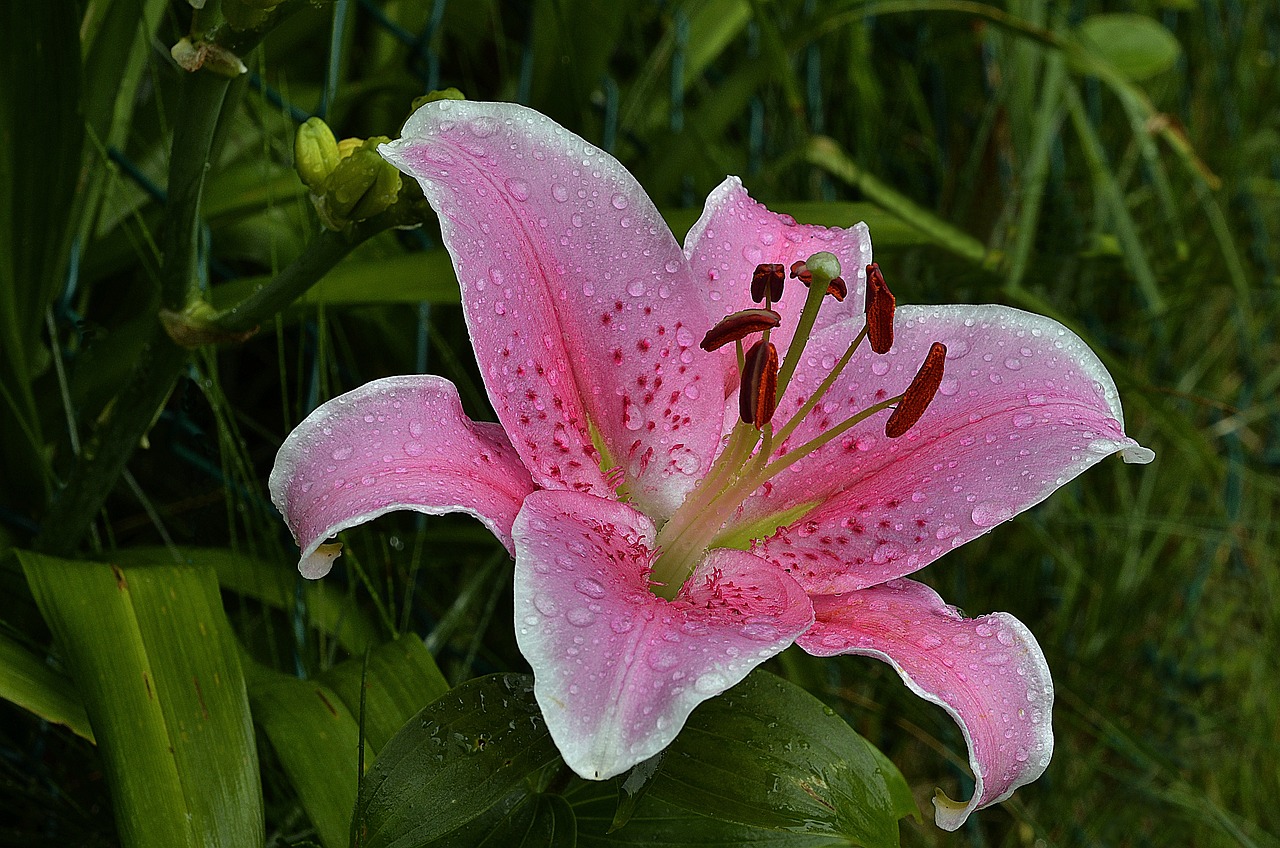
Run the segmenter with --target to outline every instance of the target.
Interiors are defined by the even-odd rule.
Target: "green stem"
[[[213,140],[230,79],[206,72],[185,74],[180,109],[175,126],[170,160],[165,214],[167,223],[162,242],[163,262],[160,273],[162,306],[179,312],[192,300],[199,297],[197,268],[201,225],[200,208],[206,175],[210,169]]]
[[[235,305],[217,314],[208,322],[212,327],[230,333],[238,333],[251,330],[284,309],[316,283],[327,271],[334,267],[371,233],[359,230],[353,238],[330,230],[324,230],[308,244],[299,257],[266,284]]]

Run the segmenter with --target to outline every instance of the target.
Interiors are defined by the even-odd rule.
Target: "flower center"
[[[843,302],[847,292],[836,256],[823,251],[790,266],[790,275],[809,289],[785,356],[781,360],[769,332],[781,325],[781,316],[770,307],[782,297],[786,273],[782,264],[758,265],[751,279],[752,299],[764,307],[743,310],[725,317],[706,334],[701,347],[710,352],[733,342],[736,346],[740,378],[739,401],[740,418],[710,470],[657,535],[656,544],[659,554],[650,578],[654,593],[672,600],[706,551],[727,534],[725,524],[751,494],[774,476],[876,414],[894,407],[884,429],[890,439],[902,436],[919,420],[935,395],[942,379],[946,347],[935,341],[914,379],[903,392],[872,404],[797,447],[775,456],[775,445],[784,445],[832,387],[865,338],[875,354],[886,354],[892,346],[895,301],[877,264],[867,266],[866,324],[828,374],[788,420],[776,429],[772,417],[790,382],[811,335],[819,310],[828,296]],[[793,511],[778,516],[780,526],[798,519]],[[765,528],[752,536],[765,537],[775,528]],[[744,350],[744,341],[758,334],[759,338]]]

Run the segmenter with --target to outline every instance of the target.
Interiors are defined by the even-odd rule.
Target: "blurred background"
[[[954,834],[904,821],[904,845],[1280,845],[1280,529],[1280,348],[1276,340],[1280,213],[1280,4],[1258,0],[683,0],[331,0],[288,0],[263,37],[229,42],[246,67],[227,85],[192,234],[194,283],[216,309],[233,305],[309,255],[319,225],[292,161],[297,125],[319,115],[342,137],[396,136],[415,96],[453,85],[469,98],[527,103],[616,156],[635,174],[682,238],[711,187],[737,173],[757,199],[808,222],[847,226],[864,219],[900,303],[1003,303],[1051,315],[1076,330],[1103,358],[1122,392],[1128,433],[1158,454],[1145,468],[1111,459],[1032,510],[918,574],[971,616],[1004,609],[1026,622],[1042,644],[1057,682],[1056,755],[1045,776]],[[390,516],[347,534],[343,564],[321,587],[297,585],[295,547],[265,495],[266,476],[283,435],[320,402],[378,376],[431,371],[455,381],[471,416],[492,421],[458,306],[458,289],[434,226],[375,234],[249,338],[170,353],[155,339],[157,309],[169,305],[165,230],[192,92],[170,48],[201,26],[189,2],[158,0],[11,2],[0,15],[6,79],[0,89],[0,322],[0,554],[18,548],[126,562],[175,559],[208,565],[244,655],[267,668],[310,677],[400,632],[422,635],[449,683],[524,665],[512,638],[509,558],[482,526],[463,517]],[[120,839],[97,750],[73,731],[0,700],[0,845],[110,845]],[[912,696],[887,666],[868,660],[818,661],[792,650],[770,665],[832,706],[903,770],[923,810],[937,785],[956,798],[971,792],[962,737],[945,712]],[[36,656],[56,676],[58,650],[17,557],[5,554],[0,619],[2,656]],[[270,746],[259,745],[267,834],[288,841],[311,833],[296,787]],[[174,379],[140,390],[138,368],[172,370]],[[225,14],[273,4],[222,0]],[[116,425],[127,406],[142,439]]]

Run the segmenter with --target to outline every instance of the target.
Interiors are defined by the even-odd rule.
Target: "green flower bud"
[[[364,141],[348,155],[340,159],[323,184],[323,189],[315,198],[316,208],[325,225],[333,229],[340,229],[350,222],[364,220],[383,212],[396,202],[401,186],[400,173],[377,153],[377,146],[390,140],[385,137],[375,137]]]
[[[424,104],[441,100],[466,100],[465,96],[460,90],[455,87],[451,87],[441,90],[434,90],[424,95],[414,99],[411,105],[411,113],[414,112]]]
[[[333,171],[340,159],[339,146],[331,130],[323,120],[313,116],[300,126],[296,135],[294,153],[296,170],[303,182],[314,192],[321,192],[324,181]]]

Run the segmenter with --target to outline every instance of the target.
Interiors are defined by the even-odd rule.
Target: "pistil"
[[[820,253],[791,266],[791,276],[810,287],[783,363],[779,366],[777,349],[769,340],[770,331],[780,325],[779,315],[768,307],[781,296],[782,265],[759,265],[752,279],[752,295],[765,308],[744,310],[726,317],[708,333],[701,346],[710,351],[732,341],[736,343],[740,373],[740,421],[706,475],[659,532],[655,541],[659,554],[650,578],[655,594],[673,599],[704,553],[725,535],[725,526],[746,501],[765,482],[878,413],[896,406],[885,427],[886,436],[899,438],[919,421],[941,384],[946,348],[936,341],[905,393],[876,402],[779,457],[773,457],[775,445],[783,445],[833,386],[864,340],[869,339],[874,353],[886,353],[892,346],[892,326],[895,301],[876,265],[868,265],[867,322],[832,369],[777,433],[769,422],[798,365],[824,299],[829,294],[841,301],[846,293],[838,261],[831,253]],[[758,332],[762,335],[744,355],[743,338]]]

